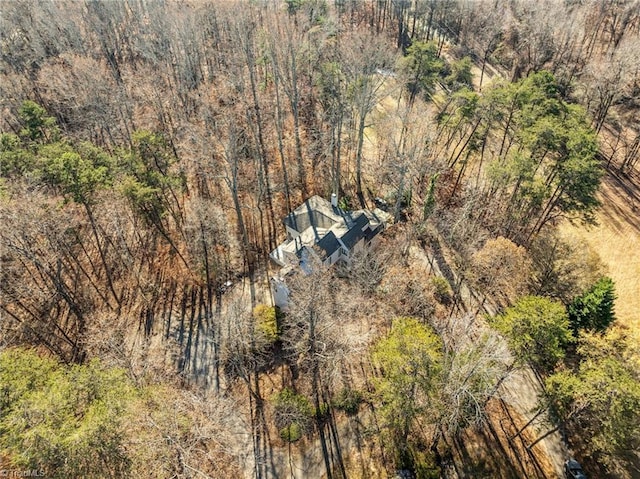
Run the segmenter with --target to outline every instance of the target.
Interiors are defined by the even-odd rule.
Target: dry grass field
[[[601,187],[600,196],[602,206],[597,216],[598,225],[594,227],[584,227],[566,223],[561,227],[565,233],[574,235],[585,240],[599,255],[608,270],[608,275],[615,281],[618,298],[616,304],[616,313],[618,321],[632,330],[636,336],[640,339],[640,188],[636,185],[640,184],[640,174],[634,172],[631,180],[619,176],[612,172],[608,172]]]

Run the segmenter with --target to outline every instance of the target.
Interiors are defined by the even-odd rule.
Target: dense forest
[[[591,477],[640,478],[640,318],[617,314],[618,287],[604,262],[588,243],[565,233],[566,224],[588,229],[598,224],[600,207],[612,199],[600,192],[607,181],[621,185],[634,216],[616,218],[640,230],[636,204],[640,202],[640,2],[636,0],[442,0],[50,1],[14,0],[1,4],[0,43],[0,470],[34,472],[44,477],[273,478],[562,478],[564,461],[575,456]],[[377,245],[329,268],[318,262],[287,276],[288,307],[276,308],[269,280],[280,270],[268,256],[286,236],[282,219],[313,194],[329,199],[334,193],[342,211],[380,207],[393,218]]]

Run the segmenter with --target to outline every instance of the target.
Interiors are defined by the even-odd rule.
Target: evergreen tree
[[[412,103],[418,93],[422,91],[427,98],[433,93],[437,79],[444,66],[444,62],[438,57],[438,48],[436,43],[432,42],[422,42],[416,41],[407,50],[407,56],[402,59],[400,67],[403,72],[407,75],[407,87],[410,93],[410,98],[409,102]]]
[[[136,395],[135,389],[123,370],[105,368],[97,360],[85,365],[64,366],[54,359],[42,357],[34,352],[15,349],[4,351],[0,356],[0,381],[2,385],[0,400],[0,455],[10,461],[13,466],[33,470],[43,470],[49,478],[75,477],[94,478],[117,477],[128,477],[130,465],[123,443],[122,417],[129,403]]]
[[[53,117],[48,116],[46,110],[35,102],[26,99],[22,104],[19,111],[19,118],[23,126],[20,135],[28,141],[35,143],[40,143],[48,141],[55,141],[59,135],[59,130]]]
[[[615,320],[614,303],[616,298],[615,291],[615,285],[612,279],[608,277],[602,277],[588,290],[574,299],[568,307],[569,320],[574,331],[582,330],[599,331],[604,331]]]

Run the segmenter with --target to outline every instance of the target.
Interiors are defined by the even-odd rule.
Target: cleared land
[[[640,189],[637,185],[640,184],[640,175],[637,171],[625,178],[619,176],[613,171],[609,171],[605,177],[600,190],[600,199],[602,206],[597,215],[598,225],[594,227],[588,227],[566,223],[562,224],[562,231],[566,234],[581,238],[598,254],[607,268],[609,276],[615,281],[618,298],[615,305],[617,320],[630,329],[640,339]]]

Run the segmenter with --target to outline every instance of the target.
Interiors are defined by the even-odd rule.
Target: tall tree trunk
[[[283,176],[283,183],[287,207],[287,211],[292,211],[292,207],[287,167],[287,163],[284,151],[283,133],[283,119],[280,95],[280,79],[274,53],[270,56],[272,57],[274,80],[274,85],[276,104],[275,103],[276,123],[276,128],[278,144],[278,149],[280,157]]]
[[[103,247],[99,237],[95,220],[92,210],[89,204],[85,202],[83,205],[84,207],[90,222],[91,228],[102,263],[105,271],[108,287],[116,302],[117,307],[113,308],[111,304],[107,303],[108,307],[113,310],[119,315],[121,307],[121,300],[115,290],[110,267],[109,267]]]
[[[356,193],[362,208],[366,208],[366,205],[362,187],[362,155],[364,136],[366,113],[361,108],[360,116],[358,124],[357,137],[356,162]]]
[[[250,83],[253,101],[253,109],[255,117],[255,127],[257,132],[257,136],[265,189],[265,197],[269,214],[268,222],[269,228],[269,245],[270,249],[275,248],[275,236],[276,228],[269,174],[268,157],[265,145],[263,130],[263,123],[260,105],[257,92],[255,73],[255,61],[250,41],[247,37],[245,44],[245,54],[248,66]]]

